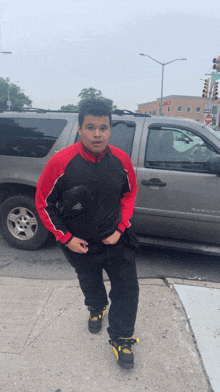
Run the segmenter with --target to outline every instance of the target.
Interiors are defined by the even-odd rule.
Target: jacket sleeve
[[[119,224],[118,225],[118,229],[120,232],[124,232],[126,228],[130,227],[131,225],[130,221],[128,220],[132,217],[134,210],[135,203],[138,187],[137,189],[137,184],[136,177],[133,166],[131,162],[130,157],[126,154],[124,159],[123,160],[124,169],[127,173],[126,180],[123,187],[122,193],[121,206],[121,210],[122,218]]]
[[[61,163],[55,155],[49,161],[44,169],[38,182],[35,200],[37,211],[44,225],[47,229],[53,233],[57,241],[61,241],[63,244],[67,243],[71,239],[72,235],[66,228],[59,213],[59,209],[57,207],[57,203],[62,193],[62,178],[64,173],[62,167]]]

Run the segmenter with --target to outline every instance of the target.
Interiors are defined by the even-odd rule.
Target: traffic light
[[[216,100],[217,98],[218,100],[218,82],[215,81],[213,87],[212,97],[212,101]]]
[[[209,86],[209,80],[211,79],[205,79],[203,92],[202,97],[207,98],[208,98]]]
[[[210,125],[215,126],[216,124],[216,117],[213,117],[212,122],[212,124]]]
[[[213,64],[214,62],[213,69],[214,69],[218,71],[219,73],[220,69],[220,56],[218,56],[218,57],[213,59]]]

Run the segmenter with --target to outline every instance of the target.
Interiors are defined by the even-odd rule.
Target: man
[[[129,240],[133,237],[129,234],[130,220],[133,213],[137,189],[136,179],[133,167],[128,155],[120,149],[107,145],[111,134],[111,113],[106,105],[102,101],[95,100],[89,102],[82,107],[79,113],[79,120],[78,131],[81,136],[81,141],[61,150],[52,157],[46,166],[39,180],[36,196],[36,206],[40,217],[47,229],[51,231],[62,244],[62,250],[67,259],[77,272],[80,285],[85,297],[85,304],[91,313],[88,324],[90,333],[96,333],[100,331],[108,300],[102,274],[104,268],[108,275],[111,283],[111,290],[109,296],[111,303],[109,311],[109,326],[107,330],[110,338],[109,342],[112,346],[120,366],[128,369],[133,367],[134,361],[131,345],[137,341],[132,337],[136,318],[139,290],[134,257],[134,253],[129,244]]]

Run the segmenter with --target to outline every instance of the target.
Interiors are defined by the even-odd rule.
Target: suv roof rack
[[[77,114],[77,112],[74,112],[70,110],[69,111],[67,110],[68,111],[64,110],[53,110],[49,109],[35,108],[29,108],[31,109],[26,109],[26,111],[30,111],[32,110],[37,112],[38,113],[49,113],[47,112],[51,113],[49,112],[56,113],[68,113]]]
[[[27,112],[46,113],[67,113],[78,114],[75,112],[71,111],[59,110],[55,110],[38,108],[34,108],[30,107],[31,108],[24,108],[11,110],[5,109],[7,110],[1,109],[0,108],[0,113],[7,112]],[[141,113],[133,112],[129,110],[125,110],[115,109],[112,114],[115,114],[120,116],[125,115],[131,115],[137,117],[151,117],[150,115],[145,113]]]
[[[125,115],[132,115],[136,117],[152,117],[148,114],[144,113],[139,113],[133,112],[129,110],[123,110],[117,109],[111,114],[122,115],[120,116]]]
[[[50,112],[57,113],[77,113],[72,111],[55,110],[47,109],[38,108],[34,108],[30,107],[32,108],[25,108],[9,110],[7,109],[0,109],[0,113],[7,112],[29,112],[46,113]]]

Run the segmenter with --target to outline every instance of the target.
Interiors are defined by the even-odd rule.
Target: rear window
[[[114,121],[113,120],[112,125],[111,135],[109,140],[109,144],[118,148],[124,151],[131,157],[133,141],[135,132],[136,123],[132,121]],[[77,133],[76,139],[75,142],[77,142],[81,140],[81,136]]]
[[[35,157],[39,158],[44,157],[47,155],[67,124],[67,120],[57,119],[47,119],[13,118],[0,118],[0,155],[28,157]]]

